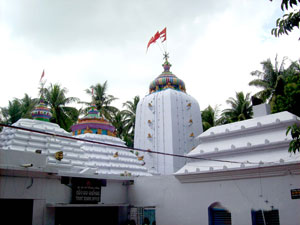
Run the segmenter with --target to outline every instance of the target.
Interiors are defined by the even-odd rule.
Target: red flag
[[[160,37],[160,34],[157,30],[157,33],[152,37],[151,38],[148,43],[147,47],[147,51],[149,47],[153,42],[154,44],[159,37]]]
[[[160,33],[157,31],[158,32],[154,35],[153,39],[154,37],[154,42],[160,37]]]
[[[163,38],[162,42],[166,41],[166,28],[164,28],[160,33],[160,37]]]
[[[44,69],[43,71],[40,79],[40,83],[41,81],[44,76]]]
[[[148,50],[149,46],[153,43],[153,38],[152,36],[148,43],[147,48]]]

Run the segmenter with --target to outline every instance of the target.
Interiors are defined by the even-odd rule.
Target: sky
[[[234,97],[236,92],[255,93],[259,90],[247,84],[256,77],[250,75],[251,71],[262,69],[260,62],[269,58],[274,62],[276,55],[280,61],[285,55],[291,60],[298,60],[300,51],[299,30],[295,30],[288,36],[275,37],[270,34],[277,20],[283,13],[280,8],[280,1],[258,0],[185,0],[150,0],[91,0],[87,1],[79,0],[0,0],[0,74],[1,78],[0,99],[0,107],[5,107],[12,98],[22,98],[26,92],[32,97],[37,97],[40,77],[44,69],[46,85],[57,83],[69,90],[67,96],[79,97],[82,101],[91,101],[90,97],[84,91],[92,85],[108,82],[108,93],[118,98],[114,105],[120,108],[123,103],[137,95],[143,97],[148,94],[150,82],[162,73],[163,54],[158,44],[151,45],[146,53],[147,42],[157,31],[167,27],[167,40],[164,44],[170,56],[171,70],[174,74],[185,82],[187,93],[198,100],[201,111],[209,105],[214,106],[218,105],[222,109],[227,108],[226,101],[229,97]]]

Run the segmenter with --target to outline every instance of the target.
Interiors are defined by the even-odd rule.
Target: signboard
[[[294,199],[300,199],[300,189],[292,189],[291,192],[291,198]]]
[[[101,199],[101,186],[104,186],[102,180],[93,179],[77,178],[72,178],[72,203],[82,204],[97,204]]]

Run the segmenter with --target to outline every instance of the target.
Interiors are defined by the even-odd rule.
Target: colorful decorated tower
[[[149,95],[145,96],[139,103],[137,107],[135,133],[134,147],[154,151],[172,154],[177,154],[184,155],[188,153],[199,144],[195,138],[203,132],[200,108],[197,101],[192,97],[186,93],[185,85],[183,81],[174,75],[170,70],[171,65],[168,60],[167,52],[164,56],[165,61],[163,65],[164,70],[150,85]],[[145,161],[149,171],[155,174],[171,174],[177,171],[185,165],[187,159],[151,153],[145,153]]]
[[[72,132],[77,138],[85,139],[108,144],[109,145],[102,145],[85,142],[80,142],[80,147],[85,153],[88,159],[85,163],[95,174],[122,176],[147,176],[151,175],[146,169],[142,153],[140,155],[126,149],[125,143],[120,138],[116,137],[115,127],[113,126],[106,120],[100,116],[95,104],[92,104],[87,116],[77,121],[79,122],[71,127]]]
[[[78,120],[78,123],[72,126],[71,129],[73,133],[73,135],[76,135],[88,133],[100,134],[112,136],[116,136],[115,128],[106,120],[105,119],[100,117],[99,115],[99,111],[97,109],[95,104],[92,104],[90,109],[87,115],[83,118]]]
[[[33,119],[43,121],[49,122],[50,119],[52,115],[49,108],[48,108],[43,99],[44,98],[41,98],[39,103],[32,112],[31,114]]]

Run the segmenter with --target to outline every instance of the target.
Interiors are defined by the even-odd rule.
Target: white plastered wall
[[[134,147],[154,151],[173,154],[178,154],[182,155],[186,154],[194,147],[198,144],[195,138],[203,131],[202,126],[201,114],[199,106],[195,99],[185,93],[171,89],[166,89],[166,90],[154,93],[146,96],[139,103],[137,109],[136,117],[135,138]],[[146,165],[150,172],[162,174],[172,174],[182,167],[185,163],[185,159],[175,158],[168,156],[150,153],[145,153],[145,159]]]

